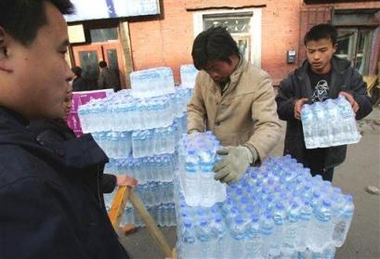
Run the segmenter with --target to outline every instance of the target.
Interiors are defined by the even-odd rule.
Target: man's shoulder
[[[16,145],[0,144],[0,188],[4,186],[12,183],[24,178],[27,178],[33,176],[40,166],[41,160],[31,154],[22,148]]]

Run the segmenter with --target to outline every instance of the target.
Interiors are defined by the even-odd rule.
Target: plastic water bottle
[[[299,227],[299,205],[298,203],[294,201],[291,205],[288,212],[287,222],[284,233],[284,240],[283,247],[284,255],[288,256],[289,258],[293,253],[294,251],[299,249],[297,246],[297,231]]]
[[[313,110],[309,104],[304,104],[302,107],[301,114],[301,118],[304,136],[305,144],[308,149],[314,148],[317,146],[315,142],[314,128],[316,124],[315,125],[315,120],[313,112]]]
[[[197,154],[196,154],[194,149],[190,149],[188,153],[185,163],[184,182],[183,186],[185,199],[187,204],[191,206],[196,206],[200,203],[199,186],[199,160]]]
[[[273,210],[273,218],[274,224],[275,230],[274,228],[275,234],[272,240],[272,244],[270,247],[269,254],[274,257],[279,256],[282,248],[282,243],[284,238],[284,234],[286,229],[285,222],[287,214],[283,202],[277,202],[274,207]]]
[[[326,115],[322,102],[317,102],[313,104],[316,118],[316,121],[314,122],[317,126],[317,134],[316,132],[318,147],[327,147],[328,145],[328,141],[329,141],[326,123]]]
[[[210,160],[206,159],[201,161],[200,164],[201,173],[200,174],[200,182],[202,190],[202,201],[201,199],[202,204],[200,205],[207,207],[211,207],[215,202],[215,195],[216,183],[217,183],[214,179],[214,173],[212,170],[213,164],[210,156]]]
[[[254,259],[260,259],[265,258],[260,253],[261,249],[263,245],[263,236],[260,231],[260,228],[259,217],[257,214],[253,214],[250,219],[251,219],[251,221],[248,227],[247,232],[247,240],[245,244],[246,245],[245,247],[247,258]]]
[[[313,213],[313,212],[310,201],[308,200],[304,200],[300,207],[298,228],[296,234],[297,243],[296,241],[296,247],[298,247],[299,251],[305,251],[307,247],[306,238],[304,237],[308,236],[310,224]]]
[[[331,222],[331,202],[326,199],[322,199],[317,205],[314,209],[314,218],[312,222],[312,228],[308,237],[309,242],[308,243],[308,247],[313,251],[317,252],[321,252],[325,248],[332,243],[331,236],[332,238],[332,228],[333,226]]]
[[[265,258],[267,258],[271,247],[273,243],[274,223],[272,217],[272,213],[269,211],[267,211],[263,214],[262,214],[259,220],[261,227],[261,233],[263,236],[263,245],[261,251],[261,256]]]
[[[341,118],[342,132],[342,138],[345,144],[357,143],[360,139],[360,136],[357,130],[356,120],[355,119],[355,115],[349,102],[344,97],[340,95],[337,99],[336,101],[338,106]]]
[[[182,225],[180,236],[179,235],[180,243],[179,245],[180,249],[179,253],[181,256],[181,258],[187,258],[185,257],[192,258],[198,258],[199,254],[196,248],[196,239],[195,235],[194,228],[190,219],[185,218],[184,220],[183,218],[183,227]]]
[[[338,108],[334,101],[331,99],[327,99],[325,102],[325,106],[328,118],[329,118],[329,123],[328,123],[324,125],[328,127],[329,143],[330,142],[329,146],[335,146],[343,144],[342,139],[342,133],[341,124],[339,116]]]
[[[195,225],[195,232],[197,239],[199,242],[199,248],[200,256],[197,258],[212,258],[212,257],[214,253],[215,246],[211,244],[216,241],[213,237],[211,231],[211,227],[210,229],[209,223],[206,218],[200,218],[200,220],[199,225]]]
[[[336,219],[334,219],[334,224],[335,224],[333,233],[332,238],[336,247],[341,247],[343,244],[346,238],[351,222],[354,212],[354,208],[353,197],[350,195],[346,195],[344,201],[344,203],[342,207],[339,215],[336,215]]]
[[[238,214],[234,217],[231,217],[231,221],[229,225],[229,231],[231,239],[231,251],[230,249],[231,256],[235,256],[238,258],[244,258],[246,257],[245,252],[246,252],[244,248],[246,239],[247,231],[248,227],[249,219],[243,218],[242,215]]]

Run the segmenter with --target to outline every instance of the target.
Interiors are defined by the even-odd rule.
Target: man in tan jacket
[[[213,27],[199,34],[194,41],[192,52],[194,66],[200,71],[197,76],[193,95],[187,107],[188,115],[188,133],[210,130],[214,133],[224,147],[216,152],[224,157],[214,167],[215,179],[226,183],[230,183],[239,180],[249,165],[259,165],[268,155],[278,142],[281,131],[281,127],[276,110],[275,93],[269,75],[265,72],[246,61],[240,53],[236,43],[224,27]]]

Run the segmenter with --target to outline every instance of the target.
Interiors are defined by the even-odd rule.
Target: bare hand
[[[339,95],[344,96],[347,101],[349,102],[352,108],[355,113],[358,111],[359,107],[358,103],[355,100],[352,95],[346,92],[343,92],[343,91],[339,93]]]
[[[134,178],[128,175],[117,175],[116,178],[117,178],[116,182],[117,186],[121,186],[136,187],[138,183],[137,179]]]
[[[300,120],[301,114],[302,105],[306,103],[308,100],[308,98],[303,98],[299,99],[295,102],[294,107],[294,117],[299,120]]]

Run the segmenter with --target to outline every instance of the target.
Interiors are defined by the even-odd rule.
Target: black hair
[[[229,64],[231,63],[230,56],[235,55],[239,56],[240,52],[236,42],[232,37],[225,27],[218,26],[216,27],[212,27],[200,33],[195,39],[193,43],[192,51],[192,55],[194,66],[199,70],[203,69],[209,62],[219,60],[228,62]]]
[[[4,30],[8,34],[25,46],[31,44],[34,40],[40,27],[47,24],[47,20],[44,3],[48,2],[52,3],[62,14],[70,14],[74,13],[74,6],[70,0],[0,0],[0,25]]]
[[[100,61],[98,64],[100,68],[104,68],[107,67],[107,62],[105,61]]]
[[[82,71],[81,67],[77,66],[76,66],[71,69],[74,74],[78,77],[80,77],[82,73]]]
[[[305,34],[304,39],[304,45],[306,46],[309,41],[315,41],[323,39],[330,39],[334,46],[337,42],[337,31],[335,27],[330,24],[318,24],[313,27]]]

